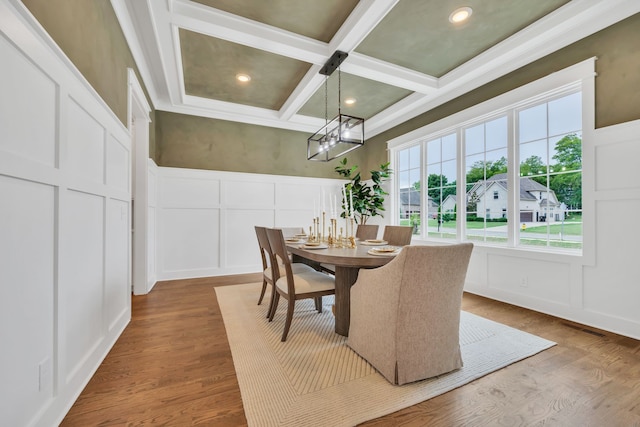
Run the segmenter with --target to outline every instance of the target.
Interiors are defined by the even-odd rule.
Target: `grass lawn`
[[[560,223],[554,223],[549,226],[549,234],[557,234],[562,233],[566,235],[575,235],[582,236],[582,222],[569,222],[569,223],[565,221],[564,226]],[[531,227],[527,227],[525,231],[528,233],[538,233],[547,234],[547,225],[543,225],[541,226]]]

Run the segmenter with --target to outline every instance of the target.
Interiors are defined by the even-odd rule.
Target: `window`
[[[457,171],[456,162],[457,138],[455,133],[438,138],[426,142],[426,204],[428,212],[427,231],[427,236],[453,239],[457,237],[456,217],[457,209],[456,193]]]
[[[524,246],[540,246],[582,249],[582,106],[581,92],[577,92],[519,110],[517,116],[520,159],[520,181],[521,205],[526,205],[531,214],[522,221],[526,225],[520,232],[519,243]],[[526,202],[529,194],[537,203]]]
[[[399,152],[398,157],[399,158],[397,172],[398,179],[399,183],[398,187],[399,201],[399,216],[401,225],[411,225],[415,226],[417,231],[420,224],[420,219],[422,207],[420,194],[421,178],[421,170],[420,166],[421,160],[421,150],[420,146],[414,146]]]
[[[593,100],[594,60],[590,59],[581,63],[390,141],[392,165],[396,170],[400,224],[423,224],[414,231],[425,238],[471,241],[480,244],[540,249],[552,252],[564,251],[583,253],[582,206],[582,152],[583,116],[589,119],[588,128],[593,129],[593,107],[584,100]]]
[[[508,138],[508,120],[506,115],[465,128],[464,133],[466,152],[465,162],[466,166],[466,220],[466,236],[468,240],[491,242],[497,244],[507,244],[507,227],[508,217],[503,216],[507,201],[500,201],[496,196],[500,191],[507,191],[508,156],[507,152]]]

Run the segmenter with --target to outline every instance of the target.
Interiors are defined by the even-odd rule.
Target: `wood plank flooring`
[[[159,282],[147,296],[134,296],[132,321],[64,419],[62,426],[117,426],[152,425],[185,426],[246,426],[240,393],[224,326],[213,287],[260,281],[260,275],[233,276]],[[465,310],[557,342],[557,346],[433,399],[364,424],[370,426],[640,426],[640,341],[635,340],[466,293],[462,302]]]

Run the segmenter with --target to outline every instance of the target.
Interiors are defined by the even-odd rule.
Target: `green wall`
[[[367,140],[364,147],[347,156],[350,164],[360,165],[364,176],[387,160],[386,141],[487,100],[593,56],[597,56],[596,101],[596,126],[599,128],[640,118],[640,13],[631,17],[447,103]],[[151,113],[152,121],[150,128],[150,155],[159,165],[164,166],[287,175],[336,178],[334,168],[337,162],[310,162],[306,160],[306,139],[309,135],[305,133],[157,111]],[[106,0],[24,0],[24,3],[124,124],[127,116],[127,68],[137,69],[110,2]]]
[[[116,115],[123,124],[127,124],[128,68],[133,68],[145,90],[143,83],[132,55],[111,4],[109,0],[22,0],[25,5]],[[150,127],[150,156],[156,159],[155,138],[155,129],[153,123]],[[154,114],[152,110],[151,118],[154,122]]]
[[[307,139],[311,134],[307,133],[220,120],[211,119],[167,112],[156,111],[156,138],[159,155],[159,163],[161,166],[229,171],[296,176],[335,178],[341,178],[334,170],[339,160],[320,162],[306,160]],[[350,165],[361,165],[364,161],[366,153],[362,147],[347,155]]]
[[[598,128],[640,119],[640,14],[636,14],[616,24],[525,66],[479,88],[448,102],[370,139],[366,142],[367,171],[387,159],[386,144],[389,140],[473,106],[591,57],[597,57],[596,66],[597,75],[595,88],[596,92],[595,121]]]

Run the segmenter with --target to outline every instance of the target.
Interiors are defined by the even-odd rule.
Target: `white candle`
[[[348,201],[346,195],[346,185],[345,183],[342,187],[343,198],[345,207],[345,219],[348,215]]]
[[[353,213],[354,215],[353,208],[353,198],[352,189],[350,189],[350,217],[353,218]]]
[[[334,193],[333,208],[333,213],[332,217],[335,218],[337,218],[337,198],[335,194]]]

